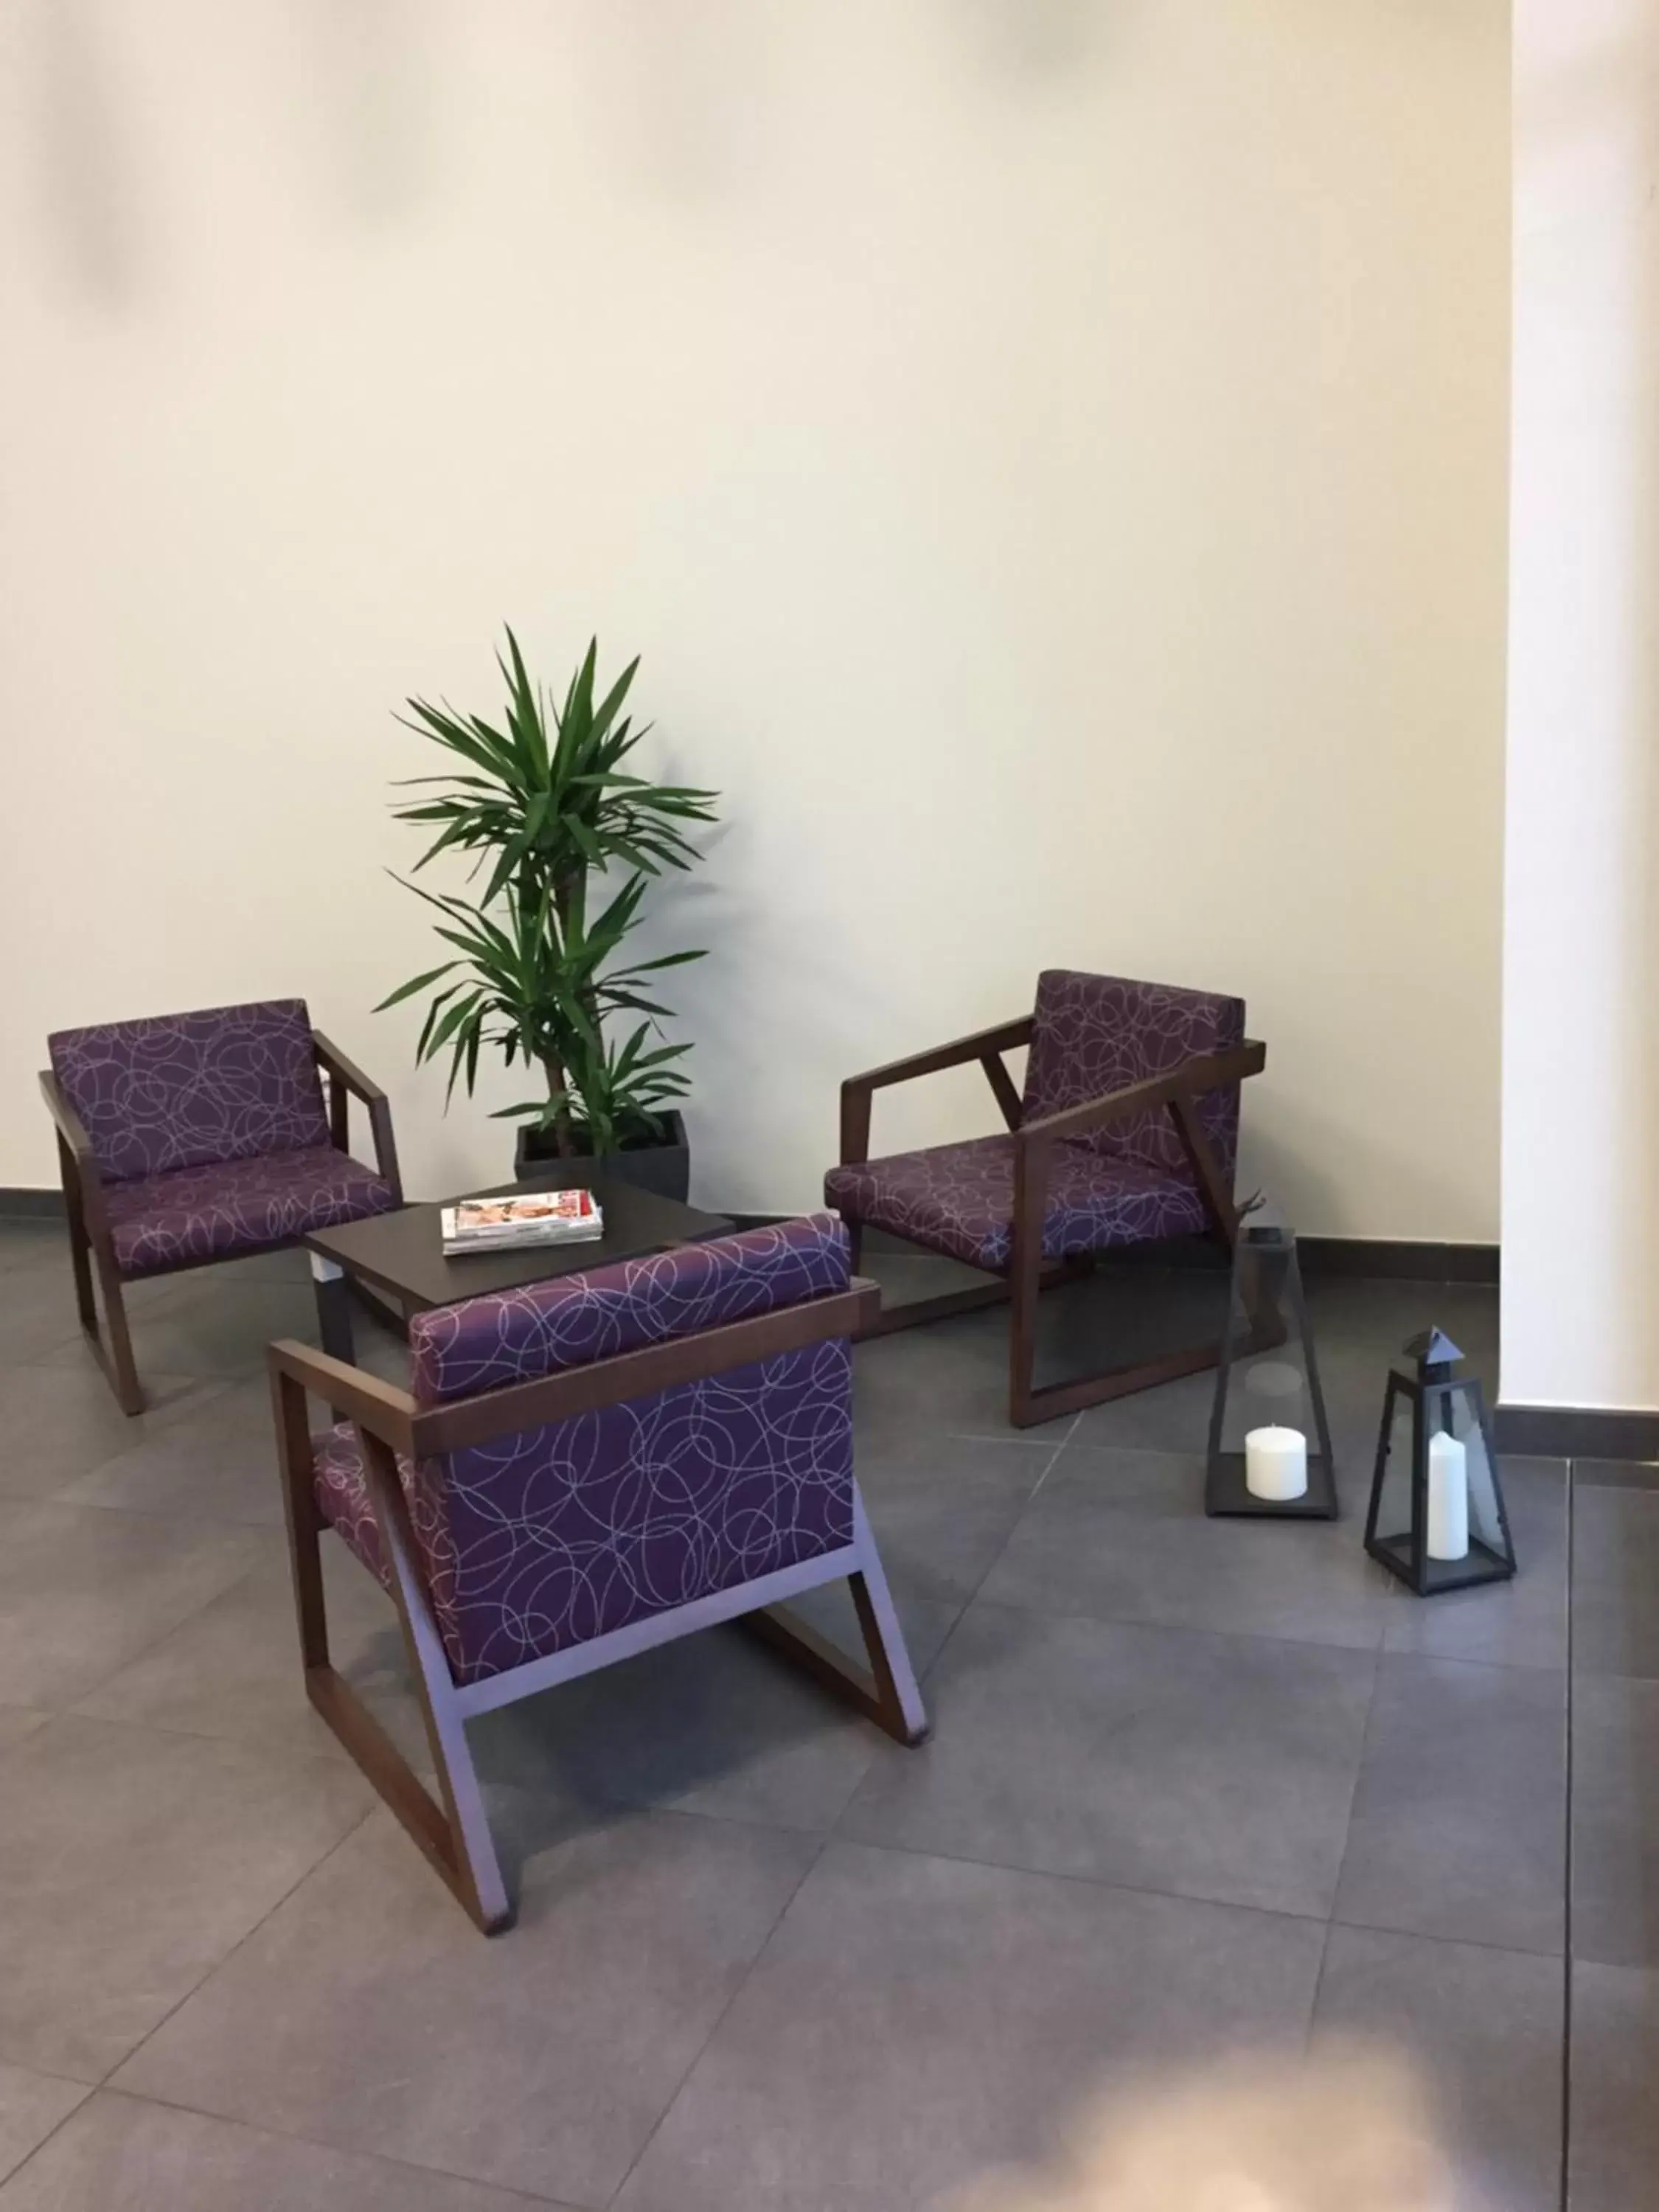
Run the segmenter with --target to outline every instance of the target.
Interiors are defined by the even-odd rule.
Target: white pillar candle
[[[1468,1551],[1468,1496],[1466,1446],[1443,1430],[1431,1437],[1428,1453],[1428,1491],[1426,1547],[1430,1559],[1455,1562],[1467,1558]]]
[[[1264,1501],[1284,1502],[1304,1496],[1308,1486],[1306,1440],[1301,1432],[1291,1428],[1271,1426],[1250,1431],[1245,1437],[1246,1486],[1250,1495]]]

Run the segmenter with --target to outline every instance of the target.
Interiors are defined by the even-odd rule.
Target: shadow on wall
[[[114,0],[37,0],[34,7],[35,160],[46,228],[77,290],[94,304],[117,308],[134,297],[143,260],[146,145],[141,134],[147,89],[137,82],[123,39],[132,35]],[[308,141],[335,204],[364,226],[384,227],[424,199],[434,173],[433,64],[422,32],[422,12],[398,0],[309,0],[282,22],[290,34],[294,114],[314,126]],[[181,102],[212,96],[206,85],[179,83],[167,88]],[[167,113],[152,99],[149,117],[158,140],[169,127]]]
[[[742,181],[763,153],[772,20],[763,0],[612,0],[581,27],[597,70],[593,92],[617,113],[611,139],[655,184],[696,199]],[[334,205],[366,227],[387,227],[429,197],[438,162],[434,13],[398,0],[309,0],[279,21],[289,38],[294,110]],[[48,228],[78,289],[88,300],[113,308],[131,298],[141,266],[144,210],[141,97],[124,45],[120,0],[35,0],[36,155]],[[935,28],[964,40],[982,66],[1042,78],[1083,64],[1096,39],[1100,11],[1087,0],[941,0]],[[206,96],[202,85],[172,86],[179,100]],[[450,19],[458,36],[468,21],[459,5]]]
[[[944,15],[952,25],[963,27],[975,41],[985,58],[995,65],[1010,65],[1034,76],[1046,76],[1076,66],[1088,59],[1107,15],[1093,0],[944,0]]]
[[[59,240],[64,264],[81,292],[98,304],[118,307],[131,295],[137,270],[139,239],[135,151],[130,125],[131,108],[106,29],[106,12],[100,0],[54,0],[34,9],[38,44],[38,159],[45,220]]]
[[[424,12],[403,0],[307,0],[295,95],[307,106],[319,104],[322,116],[321,161],[338,205],[368,228],[387,226],[425,199],[434,179],[437,143],[432,99],[434,65],[422,27]]]

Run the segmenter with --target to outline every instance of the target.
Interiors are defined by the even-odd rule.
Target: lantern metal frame
[[[1364,1534],[1365,1551],[1420,1597],[1512,1579],[1516,1561],[1483,1386],[1477,1376],[1454,1377],[1450,1370],[1464,1356],[1443,1332],[1431,1328],[1411,1340],[1389,1371]],[[1469,1532],[1468,1557],[1455,1560],[1435,1559],[1427,1554],[1429,1442],[1438,1431],[1456,1434],[1450,1412],[1460,1400],[1472,1415],[1485,1451],[1501,1551]],[[1378,1538],[1377,1525],[1393,1445],[1396,1405],[1404,1399],[1412,1407],[1410,1507],[1407,1527],[1397,1534]]]
[[[1223,1335],[1207,1444],[1205,1510],[1209,1517],[1334,1520],[1340,1514],[1334,1457],[1303,1286],[1295,1233],[1287,1222],[1263,1216],[1243,1225],[1233,1252],[1227,1329]],[[1266,1307],[1269,1296],[1263,1280],[1268,1258],[1284,1264],[1275,1295],[1282,1310],[1287,1311],[1299,1342],[1316,1436],[1309,1440],[1307,1491],[1300,1498],[1285,1500],[1259,1499],[1247,1488],[1245,1453],[1222,1450],[1230,1381],[1235,1365],[1285,1342],[1290,1333]],[[1241,1334],[1235,1327],[1242,1316],[1244,1325]]]

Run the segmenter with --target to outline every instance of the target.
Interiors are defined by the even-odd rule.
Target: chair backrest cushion
[[[850,1347],[843,1337],[421,1462],[404,1475],[450,1657],[460,1679],[476,1680],[605,1635],[643,1616],[741,1584],[850,1543],[853,1521]],[[816,1215],[418,1316],[410,1328],[415,1395],[425,1402],[470,1395],[846,1289],[849,1279],[846,1232],[831,1215]]]
[[[847,1232],[835,1215],[822,1213],[708,1241],[678,1246],[599,1269],[484,1296],[417,1316],[410,1322],[411,1390],[417,1401],[428,1405],[518,1382],[846,1288],[849,1279]]]
[[[1025,1084],[1023,1116],[1028,1121],[1171,1071],[1191,1058],[1243,1042],[1245,1004],[1238,998],[1057,969],[1040,975]],[[1105,1156],[1130,1160],[1190,1180],[1190,1170],[1170,1112],[1160,1106],[1076,1139]],[[1206,1095],[1198,1111],[1224,1178],[1230,1185],[1236,1165],[1240,1093],[1237,1084]]]
[[[295,999],[229,1006],[61,1031],[48,1038],[51,1063],[64,1093],[86,1127],[103,1178],[118,1182],[179,1169],[328,1145],[329,1133],[306,1003]]]

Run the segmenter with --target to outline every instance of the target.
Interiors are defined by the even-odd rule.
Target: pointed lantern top
[[[1464,1356],[1455,1344],[1438,1328],[1431,1327],[1413,1336],[1402,1349],[1425,1371],[1449,1365],[1462,1360]]]

